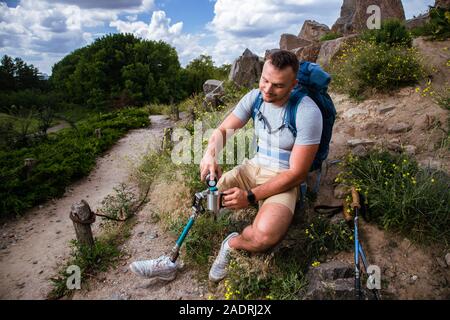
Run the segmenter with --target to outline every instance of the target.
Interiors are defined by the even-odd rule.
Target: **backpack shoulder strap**
[[[255,100],[252,106],[252,111],[251,116],[252,114],[252,119],[255,120],[256,115],[261,107],[263,100],[261,92],[259,92],[256,99]]]
[[[307,92],[303,90],[294,90],[289,99],[289,101],[287,107],[285,119],[285,124],[295,137],[297,137],[297,131],[296,122],[298,107],[303,99],[307,94]]]

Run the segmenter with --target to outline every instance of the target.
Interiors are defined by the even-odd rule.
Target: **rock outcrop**
[[[330,32],[330,28],[326,25],[312,20],[306,20],[303,25],[301,30],[297,38],[304,39],[311,41],[320,41],[320,38],[326,34]]]
[[[352,266],[342,262],[336,261],[326,263],[322,264],[318,267],[310,269],[307,275],[309,285],[304,300],[351,300],[355,299],[355,293],[353,271]]]
[[[211,79],[206,81],[203,85],[203,90],[205,94],[205,102],[210,105],[214,108],[215,108],[222,103],[221,98],[225,93],[225,91],[223,85],[223,81],[215,80]]]
[[[404,9],[401,0],[345,0],[341,8],[341,15],[333,26],[331,31],[345,35],[357,33],[367,29],[367,21],[372,14],[367,12],[368,7],[372,5],[376,5],[380,7],[381,11],[381,20],[383,21],[387,19],[395,18],[404,21],[405,17]]]
[[[280,40],[280,49],[285,50],[293,50],[298,48],[310,46],[312,43],[312,41],[300,38],[292,34],[282,34]]]
[[[446,9],[450,9],[450,0],[436,0],[435,3],[435,7],[440,8]]]
[[[356,35],[349,35],[351,36],[342,37],[337,39],[326,41],[322,45],[317,59],[317,63],[324,67],[329,66],[334,57],[339,53],[345,44],[348,44],[358,39]]]
[[[254,54],[247,48],[242,55],[237,59],[235,61],[232,66],[229,77],[229,80],[233,81],[237,86],[243,87],[252,88],[255,83],[259,81],[262,73],[263,63],[264,65],[263,59],[258,56]]]
[[[429,15],[427,12],[426,14],[422,14],[414,18],[410,19],[406,21],[406,26],[408,30],[410,30],[414,28],[423,26],[425,24],[429,21]]]
[[[318,56],[321,48],[320,38],[331,30],[326,25],[310,20],[306,20],[303,25],[301,30],[298,36],[290,34],[283,34],[280,39],[280,49],[289,50],[295,53],[297,57],[300,61],[305,61],[316,62]]]

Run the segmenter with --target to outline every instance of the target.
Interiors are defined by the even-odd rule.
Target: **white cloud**
[[[218,38],[217,43],[209,50],[217,64],[231,63],[247,48],[262,57],[267,49],[278,48],[281,34],[286,33],[298,34],[305,20],[312,19],[331,25],[337,18],[343,0],[245,0],[217,0],[214,9],[215,16],[207,27]],[[331,7],[336,12],[336,16],[324,20],[324,16],[329,16]]]
[[[119,32],[127,33],[131,33],[143,39],[156,41],[161,40],[175,47],[179,56],[181,64],[184,65],[201,54],[206,54],[207,52],[206,47],[202,46],[200,43],[204,36],[199,34],[195,35],[183,33],[183,22],[179,22],[172,24],[171,19],[167,17],[165,11],[154,11],[150,21],[148,24],[141,21],[136,21],[132,22],[120,20],[112,21],[110,24],[111,27],[115,27]]]
[[[93,41],[93,36],[88,28],[102,27],[107,26],[110,22],[118,19],[119,13],[131,16],[135,15],[137,20],[137,14],[148,12],[154,5],[154,0],[127,0],[111,1],[107,0],[95,1],[61,0],[55,1],[45,0],[21,0],[16,7],[8,7],[5,2],[0,2],[0,40],[1,54],[7,54],[14,57],[19,56],[26,61],[31,60],[38,62],[40,56],[42,61],[35,64],[41,72],[51,73],[50,66],[75,49],[86,45]]]
[[[215,2],[214,17],[202,32],[193,34],[184,32],[184,21],[172,21],[163,10],[153,12],[150,21],[138,21],[139,15],[151,13],[155,6],[155,0],[34,0],[21,0],[16,8],[11,8],[0,0],[0,54],[19,56],[26,61],[31,60],[42,72],[51,73],[50,66],[73,50],[86,45],[102,35],[105,27],[112,27],[121,32],[132,33],[144,39],[165,41],[176,48],[182,66],[202,54],[209,54],[218,65],[232,62],[247,48],[262,56],[266,49],[278,47],[281,33],[298,34],[305,19],[313,19],[331,26],[338,18],[343,0],[209,0]],[[411,17],[425,11],[428,5],[434,4],[434,0],[403,0],[406,16]],[[164,1],[159,5],[164,8]]]

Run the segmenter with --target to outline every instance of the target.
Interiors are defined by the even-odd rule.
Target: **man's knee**
[[[252,226],[253,228],[253,234],[255,243],[264,251],[273,247],[279,243],[284,237],[292,220],[292,215],[286,206],[277,204],[266,205],[261,208],[259,214],[261,218],[257,218]],[[277,212],[276,218],[272,215]]]
[[[283,236],[282,234],[277,234],[267,228],[263,225],[262,224],[258,224],[254,226],[253,239],[256,245],[259,249],[262,252],[267,250],[273,247],[279,242],[280,242]]]

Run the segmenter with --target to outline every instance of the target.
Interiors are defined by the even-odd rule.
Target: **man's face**
[[[284,104],[289,97],[291,91],[295,86],[297,84],[296,75],[291,67],[287,67],[282,70],[280,70],[273,66],[269,59],[264,65],[261,78],[259,84],[259,88],[262,93],[263,99],[266,102],[275,104],[280,106]]]

